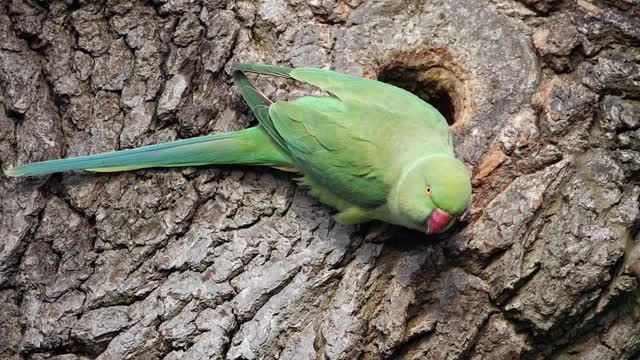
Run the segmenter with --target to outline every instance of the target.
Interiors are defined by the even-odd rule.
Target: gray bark
[[[381,231],[378,225],[342,226],[331,220],[332,210],[309,197],[290,174],[268,169],[230,166],[149,170],[115,174],[74,173],[29,179],[0,178],[0,359],[40,359],[493,359],[524,358],[627,359],[640,354],[640,239],[637,234],[640,217],[640,3],[636,0],[554,0],[366,1],[234,0],[72,1],[5,0],[0,6],[0,162],[3,168],[32,161],[87,154],[248,127],[256,122],[231,81],[230,67],[238,61],[324,67],[394,82],[435,101],[449,103],[457,152],[473,170],[474,198],[467,215],[451,233],[436,239],[398,228]],[[258,83],[271,98],[286,99],[307,91],[293,84],[259,78]]]

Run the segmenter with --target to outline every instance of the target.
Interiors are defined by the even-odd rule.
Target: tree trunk
[[[457,153],[473,170],[474,196],[469,210],[451,233],[437,238],[375,223],[358,226],[336,225],[332,210],[312,199],[291,174],[263,168],[230,166],[148,170],[114,174],[71,173],[28,179],[0,178],[0,358],[5,359],[471,359],[617,359],[636,358],[640,352],[640,236],[640,3],[635,0],[456,0],[313,0],[243,0],[64,1],[7,0],[0,4],[0,164],[3,168],[32,161],[88,154],[243,128],[256,122],[231,79],[231,65],[244,62],[323,67],[379,79],[403,86],[436,105],[452,123]],[[307,87],[260,77],[256,82],[271,98],[288,99],[308,92]]]

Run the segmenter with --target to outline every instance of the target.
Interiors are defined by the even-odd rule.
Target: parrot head
[[[422,160],[415,164],[402,175],[398,188],[396,213],[404,226],[420,231],[424,231],[428,234],[440,233],[448,229],[465,210],[469,203],[471,195],[471,183],[469,173],[464,164],[459,160],[449,156],[433,156]]]

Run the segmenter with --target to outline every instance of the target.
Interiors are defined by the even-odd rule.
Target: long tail
[[[4,172],[9,176],[32,176],[72,170],[87,170],[101,172],[113,172],[155,167],[192,166],[214,164],[237,164],[266,165],[285,169],[292,167],[290,158],[281,151],[261,126],[234,132],[223,133],[187,139],[126,150],[111,152],[88,156],[39,162],[16,167]]]

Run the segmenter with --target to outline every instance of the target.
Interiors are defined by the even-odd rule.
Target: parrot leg
[[[389,231],[391,227],[388,223],[384,222],[375,222],[369,229],[369,231],[365,237],[366,242],[378,243],[382,243],[391,238],[391,232]]]

